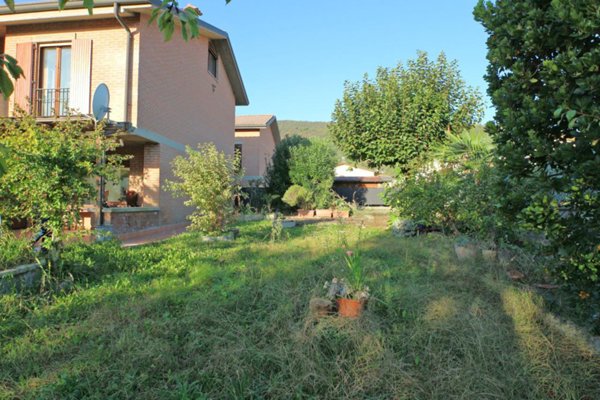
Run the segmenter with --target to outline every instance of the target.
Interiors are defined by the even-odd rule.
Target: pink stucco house
[[[0,116],[11,117],[18,106],[32,113],[42,122],[49,122],[73,109],[84,115],[91,115],[91,98],[96,87],[104,82],[110,90],[109,127],[125,129],[124,145],[119,151],[133,156],[123,167],[121,181],[110,183],[106,189],[106,202],[103,212],[106,222],[118,232],[123,232],[183,222],[190,211],[163,189],[165,180],[172,178],[170,163],[175,156],[182,154],[186,145],[194,147],[201,142],[214,142],[220,150],[233,155],[235,142],[235,106],[248,105],[248,98],[227,33],[200,20],[201,37],[185,42],[176,30],[170,42],[165,42],[155,23],[148,24],[153,7],[160,6],[160,0],[126,0],[118,2],[95,0],[94,14],[89,16],[81,1],[69,1],[64,11],[58,11],[57,2],[17,4],[15,13],[0,7],[0,52],[15,56],[24,70],[25,77],[17,81],[14,94],[6,101],[0,101]],[[123,200],[127,190],[139,194],[134,207],[126,207]],[[98,218],[98,207],[91,207],[89,211]]]
[[[280,142],[280,133],[275,115],[248,115],[246,116],[237,116],[235,120],[235,148],[241,158],[244,171],[246,184],[253,182],[260,182],[265,175],[268,163],[270,161],[276,145]]]

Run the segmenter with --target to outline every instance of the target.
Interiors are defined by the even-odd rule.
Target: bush
[[[8,269],[25,263],[33,262],[35,259],[32,247],[31,241],[26,238],[19,238],[9,231],[4,231],[0,226],[0,270]]]
[[[307,189],[301,186],[297,185],[292,185],[286,192],[283,197],[282,201],[292,207],[298,207],[302,209],[311,209],[314,207],[312,203],[312,193]]]
[[[234,157],[229,157],[222,152],[218,151],[213,143],[198,144],[198,151],[186,146],[187,157],[178,156],[172,161],[173,172],[179,181],[167,181],[167,188],[173,192],[176,197],[186,197],[184,204],[196,208],[188,218],[191,222],[190,229],[209,234],[219,234],[225,231],[234,219],[234,196],[240,192],[239,180],[243,173],[238,166],[238,160]]]
[[[306,145],[310,143],[307,139],[297,135],[294,135],[286,137],[279,142],[276,147],[266,171],[265,178],[265,182],[268,194],[272,197],[274,206],[281,205],[282,199],[287,190],[292,184],[289,172],[289,160],[291,156],[290,149],[294,147]]]
[[[320,139],[312,139],[309,145],[292,147],[290,150],[289,171],[290,178],[293,184],[301,186],[308,190],[312,195],[312,202],[316,208],[326,208],[330,206],[333,198],[331,191],[335,176],[335,167],[337,163],[337,159],[335,151],[331,145],[326,140]]]
[[[512,223],[524,222],[524,227],[542,232],[548,241],[545,251],[558,259],[560,264],[556,271],[558,277],[573,285],[589,291],[598,291],[600,283],[600,183],[598,147],[600,140],[600,97],[598,33],[600,28],[596,1],[550,1],[524,0],[516,2],[508,0],[480,1],[475,9],[475,17],[485,28],[489,36],[487,43],[489,64],[486,77],[492,102],[497,112],[489,130],[498,145],[498,165],[505,179],[503,183],[506,196],[502,196],[502,210]],[[592,301],[583,295],[587,304]]]

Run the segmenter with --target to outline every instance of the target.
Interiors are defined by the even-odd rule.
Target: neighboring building
[[[242,164],[245,176],[245,183],[248,184],[252,181],[260,181],[265,175],[267,167],[276,146],[280,141],[280,133],[275,115],[252,115],[250,116],[237,116],[235,122],[235,151],[241,156]]]
[[[89,15],[82,2],[70,0],[63,11],[58,11],[57,2],[16,4],[16,14],[0,7],[0,52],[15,55],[26,76],[17,80],[14,94],[6,101],[0,101],[0,116],[13,116],[17,105],[33,114],[42,122],[50,122],[65,115],[70,108],[89,116],[93,92],[100,83],[105,83],[110,91],[109,129],[125,128],[124,145],[118,152],[134,156],[123,167],[122,181],[107,185],[104,215],[118,232],[183,222],[190,211],[181,202],[163,189],[165,180],[173,178],[170,164],[175,156],[183,154],[186,145],[196,147],[199,142],[214,142],[219,150],[234,154],[235,105],[248,105],[248,99],[227,33],[200,20],[201,37],[184,42],[178,29],[167,43],[155,23],[148,24],[153,7],[161,4],[160,0],[126,0],[118,3],[96,0],[93,15]],[[124,207],[126,191],[133,191],[137,194],[136,207]],[[98,209],[90,208],[98,216]]]
[[[383,206],[385,203],[382,197],[384,191],[387,184],[393,180],[388,176],[380,176],[369,170],[361,168],[353,167],[347,164],[342,164],[337,166],[335,170],[334,191],[346,200],[346,201],[369,206]]]

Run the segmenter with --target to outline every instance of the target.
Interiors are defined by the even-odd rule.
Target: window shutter
[[[71,78],[69,100],[69,108],[73,109],[77,112],[84,114],[90,114],[91,73],[92,53],[92,40],[88,39],[73,39],[71,46]]]
[[[14,101],[15,107],[17,106],[26,111],[30,111],[30,102],[32,98],[33,71],[34,49],[34,43],[18,43],[16,47],[16,58],[19,66],[22,68],[24,75],[15,81]]]

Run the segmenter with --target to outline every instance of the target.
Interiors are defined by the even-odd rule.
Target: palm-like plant
[[[445,141],[433,149],[432,153],[434,158],[449,164],[461,164],[468,168],[483,163],[487,163],[491,161],[495,147],[492,139],[483,129],[475,128],[456,135],[449,132]]]

